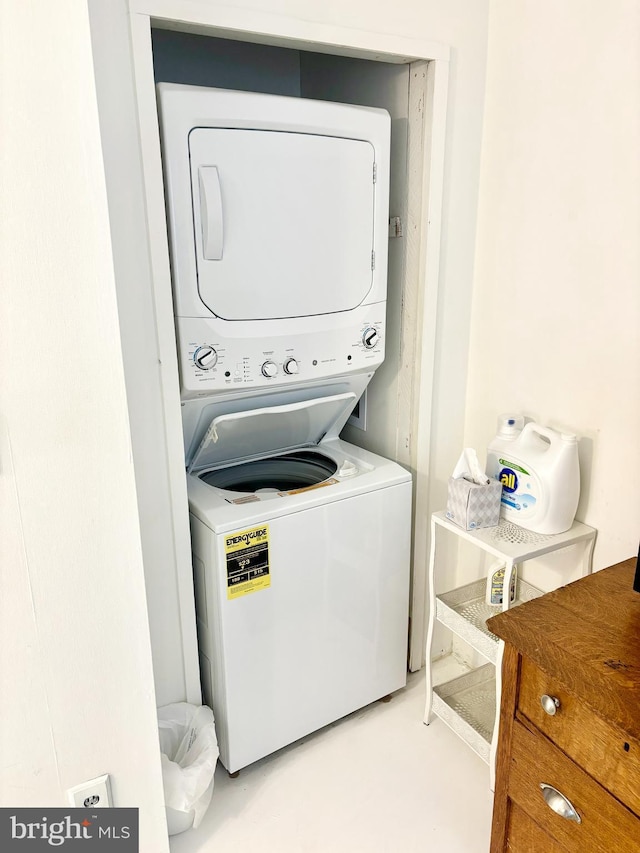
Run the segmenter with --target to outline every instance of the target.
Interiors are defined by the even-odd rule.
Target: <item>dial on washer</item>
[[[193,357],[195,365],[202,370],[208,370],[212,368],[216,365],[218,358],[216,350],[209,345],[201,345],[195,352]]]

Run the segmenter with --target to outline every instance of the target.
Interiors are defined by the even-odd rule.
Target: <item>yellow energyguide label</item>
[[[269,525],[263,525],[249,529],[235,532],[226,536],[225,541],[225,552],[227,583],[227,599],[232,600],[256,591],[270,587],[269,544]]]

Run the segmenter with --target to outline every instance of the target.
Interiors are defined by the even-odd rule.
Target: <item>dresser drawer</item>
[[[542,830],[550,835],[569,853],[638,853],[638,840],[640,836],[640,820],[592,779],[543,736],[529,730],[516,720],[513,725],[512,747],[507,788],[508,797],[527,814]],[[579,824],[555,813],[545,801],[541,787],[541,782],[558,790],[573,806],[582,820]]]
[[[515,803],[511,803],[509,811],[507,845],[506,850],[510,853],[557,853],[565,853],[564,848],[545,832],[519,807]]]
[[[581,767],[637,814],[640,814],[640,743],[603,719],[570,693],[558,680],[546,674],[528,658],[522,657],[518,710]],[[559,701],[555,714],[549,715],[543,708],[541,700],[544,695]]]

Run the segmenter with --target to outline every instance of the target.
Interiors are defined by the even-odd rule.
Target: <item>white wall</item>
[[[126,0],[89,0],[93,61],[106,186],[117,301],[138,504],[157,705],[181,701],[201,703],[184,466],[180,439],[177,454],[168,453],[165,430],[171,419],[180,431],[180,407],[170,288],[163,294],[167,309],[163,315],[158,297],[154,298],[153,277],[149,256],[146,208],[140,152],[137,108]],[[180,516],[171,500],[172,489],[181,493]],[[163,406],[162,377],[169,376],[168,400]],[[184,567],[180,577],[176,574],[175,565]],[[168,314],[168,320],[163,327],[162,318]]]
[[[580,434],[583,487],[577,518],[599,529],[594,564],[598,569],[636,554],[640,532],[640,494],[635,477],[640,465],[640,358],[638,330],[640,323],[640,5],[634,0],[606,4],[576,0],[491,0],[487,92],[467,402],[465,442],[483,451],[494,433],[497,414],[514,409],[542,423]]]
[[[81,0],[60,0],[56,3],[3,4],[0,56],[2,146],[0,212],[3,225],[1,311],[2,394],[0,492],[2,498],[0,660],[3,687],[0,696],[0,801],[3,806],[65,806],[67,788],[107,771],[112,777],[115,804],[141,807],[142,851],[167,852],[152,672],[136,498],[94,86],[86,3]]]

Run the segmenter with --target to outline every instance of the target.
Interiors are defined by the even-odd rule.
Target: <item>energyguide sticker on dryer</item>
[[[225,538],[225,548],[227,579],[227,599],[235,599],[253,592],[270,587],[269,546],[269,525],[264,525],[233,533]]]

